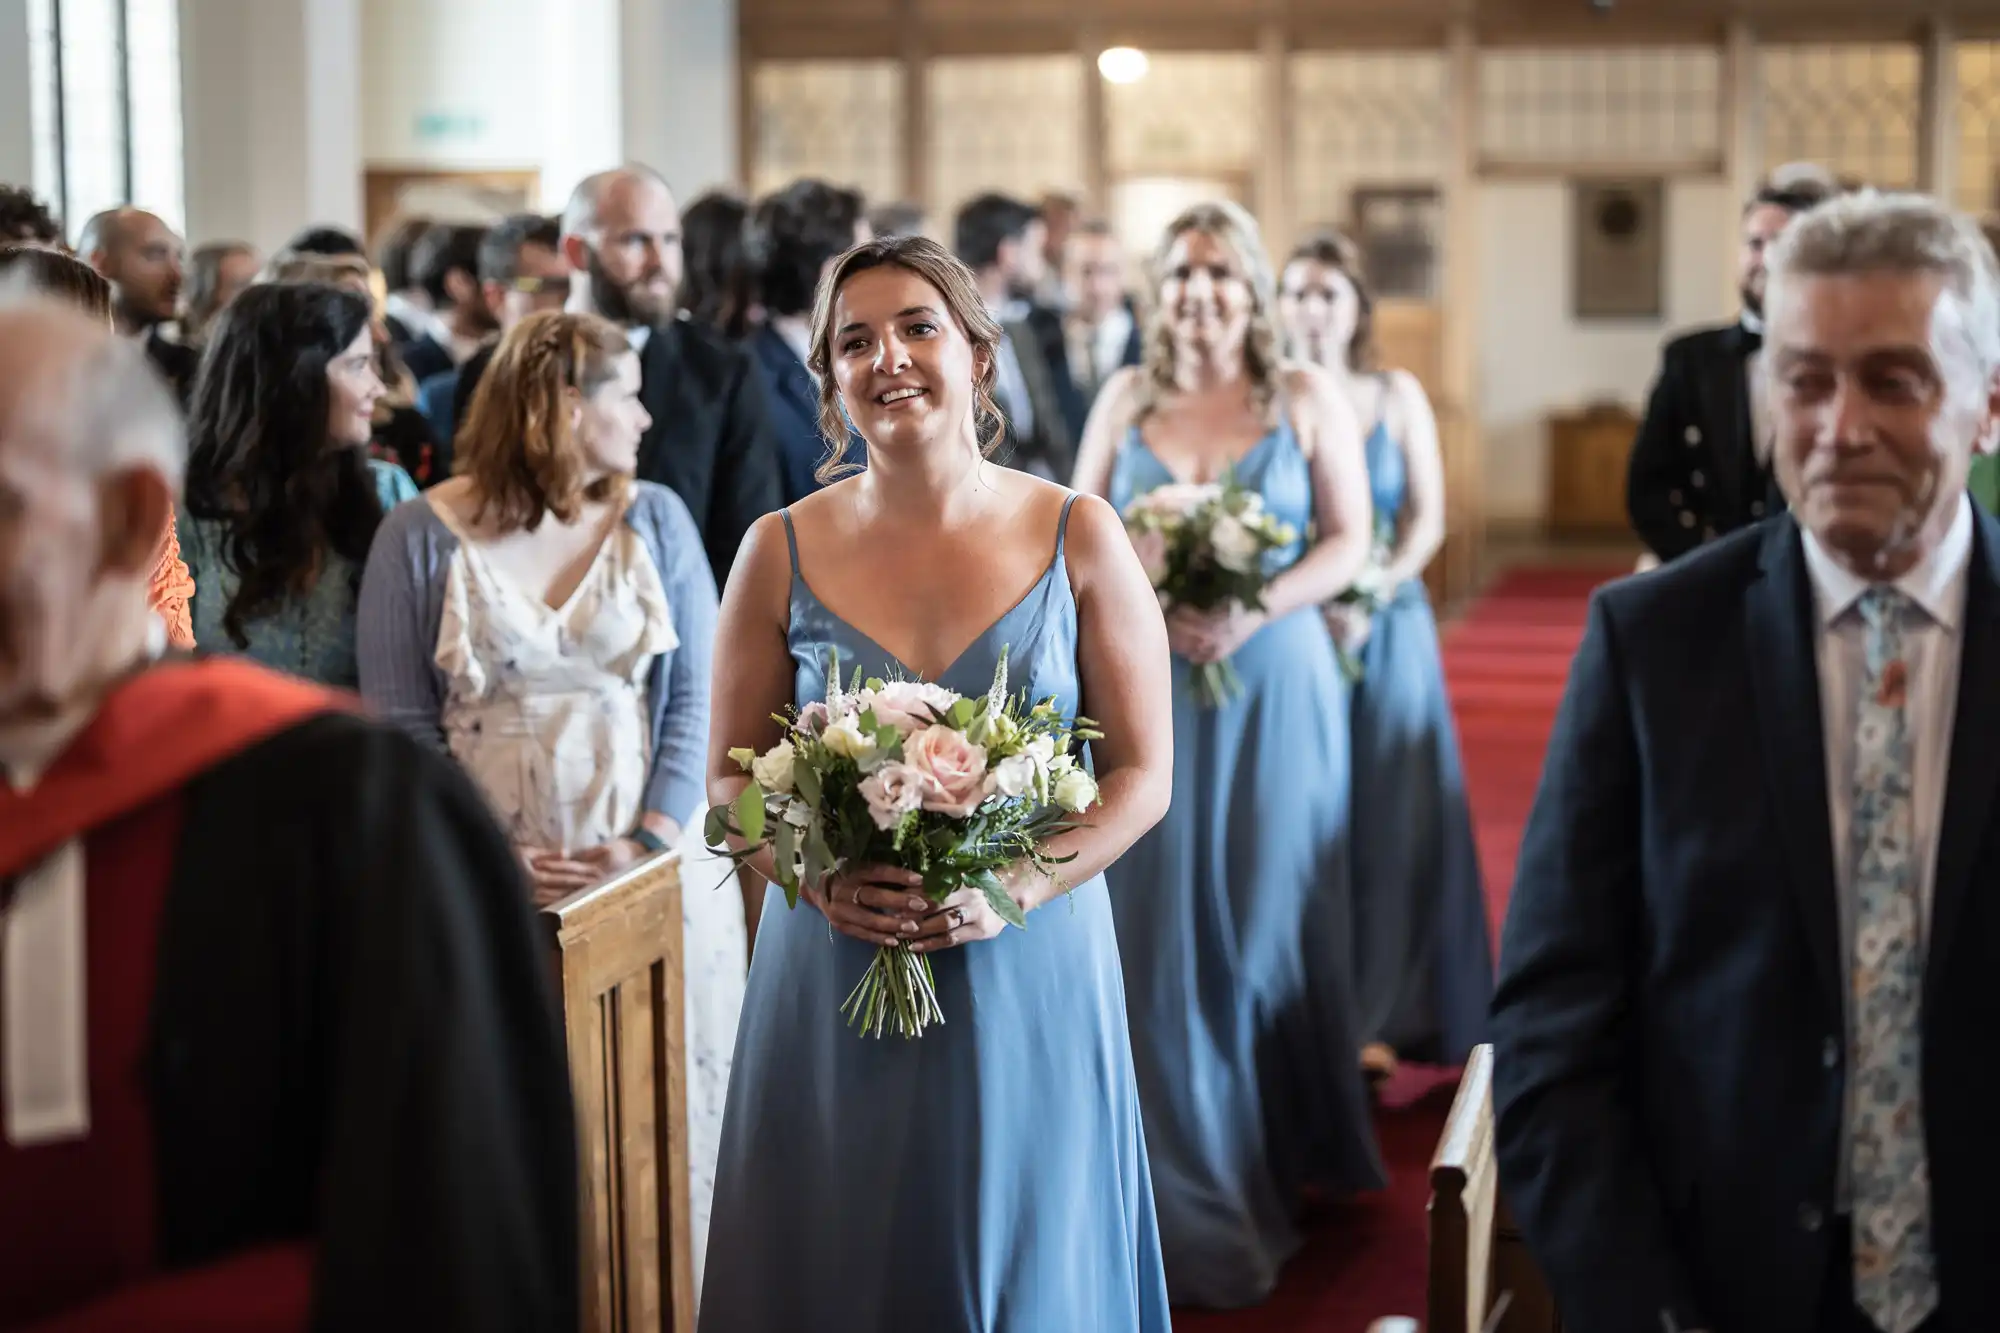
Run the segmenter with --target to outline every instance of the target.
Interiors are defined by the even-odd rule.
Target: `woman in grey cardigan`
[[[499,344],[456,440],[459,475],[397,508],[380,526],[359,594],[358,639],[361,694],[380,714],[461,761],[508,828],[542,902],[596,882],[649,854],[678,844],[703,802],[716,593],[701,537],[683,502],[668,489],[632,478],[639,440],[650,421],[638,398],[640,369],[622,330],[595,317],[546,312],[525,320]],[[737,894],[704,891],[730,879],[729,869],[690,855],[684,890],[690,1144],[697,1236],[704,1235],[713,1159],[743,983],[746,938]]]

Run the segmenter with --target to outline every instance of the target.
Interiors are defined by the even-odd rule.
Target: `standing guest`
[[[111,283],[115,324],[122,335],[141,341],[150,360],[185,406],[191,395],[199,357],[194,349],[163,337],[162,328],[176,318],[183,277],[182,240],[157,216],[136,208],[124,207],[99,213],[87,221],[77,243],[78,254]]]
[[[198,246],[189,261],[188,283],[179,324],[180,339],[183,344],[198,351],[203,346],[208,328],[222,308],[257,277],[261,262],[256,250],[246,243],[225,241]]]
[[[179,524],[185,557],[197,587],[192,612],[197,640],[207,649],[243,653],[268,666],[337,688],[358,688],[354,615],[361,571],[383,514],[418,491],[402,468],[367,456],[381,384],[374,370],[370,303],[352,291],[315,283],[253,285],[225,310],[214,328],[190,413],[187,494]]]
[[[869,212],[868,218],[871,234],[877,239],[893,239],[926,235],[928,231],[927,217],[922,205],[906,202],[890,202],[878,205]]]
[[[52,249],[67,252],[61,225],[49,208],[28,189],[0,183],[0,246]]]
[[[1795,171],[1763,185],[1743,209],[1738,264],[1740,315],[1732,324],[1688,332],[1669,343],[1631,454],[1628,475],[1628,509],[1633,527],[1658,560],[1671,560],[1716,537],[1754,523],[1785,506],[1772,474],[1769,428],[1771,413],[1756,393],[1756,367],[1763,344],[1767,249],[1793,218],[1827,200],[1838,188],[1824,174]]]
[[[1073,436],[1081,439],[1090,408],[1103,386],[1121,368],[1139,365],[1143,355],[1142,332],[1128,292],[1124,249],[1109,224],[1098,218],[1079,223],[1067,240],[1062,274],[1065,297],[1062,316],[1062,366],[1056,367],[1054,377]]]
[[[955,216],[953,245],[961,261],[974,271],[988,314],[1003,330],[998,356],[996,397],[1005,427],[1001,461],[1059,483],[1068,482],[1074,463],[1075,441],[1063,412],[1063,393],[1058,376],[1066,377],[1060,320],[1054,311],[1033,305],[1032,297],[1045,275],[1045,227],[1034,207],[1005,195],[986,194],[968,201]]]
[[[683,503],[669,490],[630,476],[647,419],[639,399],[640,367],[621,330],[598,318],[543,311],[520,321],[500,343],[459,441],[459,474],[391,514],[377,534],[361,588],[358,635],[361,693],[383,716],[464,765],[499,816],[543,903],[553,901],[676,845],[703,801],[716,593],[698,533]],[[692,1241],[697,1264],[705,1251],[715,1160],[743,985],[746,930],[739,899],[695,878],[691,861],[684,903],[683,977]]]
[[[93,321],[115,330],[110,286],[100,274],[83,262],[54,249],[17,247],[0,249],[0,286],[9,280],[24,281],[29,289],[80,310]],[[174,517],[170,509],[160,538],[148,590],[148,604],[162,625],[167,646],[181,651],[194,648],[190,604],[195,589],[189,572],[181,556]]]
[[[1485,897],[1434,617],[1422,576],[1445,536],[1444,472],[1435,419],[1421,384],[1409,372],[1376,370],[1372,337],[1374,306],[1351,241],[1331,234],[1299,245],[1283,270],[1279,309],[1294,355],[1327,372],[1361,421],[1369,423],[1365,443],[1377,547],[1368,576],[1387,600],[1373,614],[1356,604],[1335,603],[1326,612],[1337,642],[1360,660],[1361,677],[1351,694],[1352,836],[1355,983],[1366,1070],[1377,1078],[1393,1073],[1399,1056],[1437,1064],[1460,1064],[1483,1038],[1494,978]]]
[[[562,254],[559,221],[539,214],[519,214],[503,219],[487,232],[478,251],[481,294],[497,330],[461,365],[426,379],[418,388],[417,405],[431,425],[434,436],[449,449],[453,444],[458,423],[467,417],[475,390],[496,349],[500,337],[536,311],[564,309],[569,293],[570,266]]]
[[[401,467],[421,489],[451,474],[450,440],[438,438],[416,405],[417,386],[386,327],[375,292],[375,276],[360,253],[325,255],[309,252],[285,251],[275,255],[260,276],[261,281],[291,283],[323,283],[354,292],[370,302],[373,341],[372,366],[383,387],[373,412],[369,455]]]
[[[374,263],[383,280],[385,297],[384,319],[393,338],[399,347],[414,341],[420,332],[428,329],[434,314],[427,296],[413,274],[412,257],[417,242],[433,224],[430,219],[418,216],[403,216],[384,233],[377,246]]]
[[[623,327],[642,364],[642,399],[652,422],[641,442],[637,476],[669,486],[681,497],[698,523],[718,586],[725,579],[749,525],[783,504],[778,452],[765,407],[766,392],[752,355],[701,324],[675,318],[682,267],[680,215],[666,183],[648,168],[633,166],[593,175],[577,185],[563,216],[563,250],[573,269],[569,310],[596,313]]]
[[[487,227],[471,224],[439,224],[428,229],[414,247],[410,261],[414,275],[432,304],[433,317],[429,326],[399,351],[416,384],[466,362],[494,329],[494,320],[483,297],[478,272],[480,250]]]
[[[172,507],[183,461],[178,410],[135,347],[71,310],[35,305],[0,311],[0,487],[10,499],[0,543],[0,949],[0,1248],[0,1326],[49,1330],[422,1330],[530,1333],[575,1328],[579,1300],[575,1126],[544,953],[505,841],[462,774],[334,696],[238,660],[154,661],[145,593],[156,534]]]
[[[714,191],[692,200],[682,220],[685,272],[678,294],[681,316],[714,331],[730,342],[745,339],[761,317],[748,247],[749,205],[734,193]]]
[[[1921,196],[1856,194],[1803,213],[1769,252],[1764,380],[1773,416],[1776,469],[1791,511],[1594,597],[1521,848],[1494,1005],[1496,1146],[1503,1190],[1570,1328],[1674,1328],[1722,1333],[1943,1333],[2000,1327],[1991,1131],[2000,1078],[1992,1057],[2000,954],[2000,848],[1991,835],[2000,775],[2000,526],[1965,497],[1968,463],[2000,430],[2000,277],[1972,222]]]
[[[1273,279],[1254,220],[1231,203],[1189,208],[1165,230],[1153,268],[1160,277],[1144,367],[1118,373],[1098,398],[1077,472],[1078,489],[1108,497],[1118,510],[1165,484],[1213,484],[1229,473],[1300,537],[1266,557],[1265,609],[1173,610],[1166,621],[1173,668],[1174,796],[1166,817],[1109,870],[1149,1152],[1155,1157],[1158,1217],[1174,1303],[1229,1309],[1263,1301],[1302,1239],[1297,1219],[1307,1190],[1341,1194],[1384,1184],[1358,1054],[1361,1042],[1351,983],[1348,698],[1319,607],[1353,582],[1369,555],[1370,502],[1362,442],[1351,407],[1323,372],[1280,359]],[[1230,660],[1245,690],[1235,702],[1206,710],[1195,700],[1192,667]]]
[[[1044,264],[1041,284],[1034,294],[1035,302],[1060,314],[1067,311],[1071,290],[1066,280],[1069,264],[1068,245],[1085,221],[1080,201],[1074,195],[1059,191],[1044,193],[1037,207],[1037,213],[1042,223]]]
[[[868,468],[755,525],[727,588],[718,635],[708,777],[711,803],[733,802],[746,780],[727,750],[777,742],[774,712],[825,698],[828,656],[876,677],[915,676],[973,696],[987,690],[1004,651],[1013,685],[1100,720],[1105,739],[1090,746],[1103,797],[1086,826],[1050,840],[1072,891],[1024,863],[1001,874],[1028,927],[1009,931],[978,890],[931,906],[904,872],[862,866],[807,888],[796,912],[773,885],[763,904],[728,1099],[700,1326],[709,1333],[784,1333],[804,1329],[1165,1332],[1169,1321],[1105,870],[1165,810],[1170,766],[1166,656],[1159,609],[1116,516],[1101,502],[983,461],[994,442],[993,364],[999,336],[966,269],[933,241],[909,238],[860,246],[845,255],[820,290],[809,362],[822,387],[822,425],[838,441],[850,420],[868,442]],[[902,939],[929,960],[947,1022],[914,1041],[871,1042],[848,1027],[837,1010],[881,943]],[[895,577],[884,577],[881,554],[894,550]],[[884,405],[887,391],[922,391]]]
[[[810,352],[812,306],[819,283],[843,252],[871,238],[860,193],[815,180],[801,180],[759,202],[752,221],[752,236],[767,320],[749,339],[769,391],[770,415],[780,454],[787,505],[821,488],[817,475],[822,464],[831,461],[839,475],[866,465],[866,445],[858,433],[849,433],[845,450],[831,455],[819,425],[819,386],[805,363]]]

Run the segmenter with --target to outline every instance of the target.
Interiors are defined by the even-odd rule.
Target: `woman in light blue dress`
[[[732,802],[745,781],[727,750],[776,743],[772,713],[825,698],[827,661],[837,651],[844,672],[928,679],[967,695],[985,691],[1004,650],[1013,684],[1098,720],[1106,737],[1089,751],[1104,794],[1087,827],[1051,841],[1073,890],[1020,866],[1002,878],[1027,915],[1026,929],[1007,929],[978,893],[930,907],[902,872],[855,866],[806,891],[796,911],[772,888],[758,922],[725,1116],[699,1325],[707,1333],[795,1333],[804,1329],[974,1333],[1164,1333],[1170,1322],[1105,869],[1165,811],[1171,783],[1167,651],[1161,614],[1116,516],[1102,503],[981,459],[997,424],[990,399],[999,336],[965,268],[932,241],[916,236],[863,244],[841,257],[821,287],[809,364],[822,383],[822,427],[844,445],[844,414],[867,441],[869,467],[754,525],[728,581],[716,641],[709,799]],[[930,957],[945,1021],[916,1039],[863,1037],[838,1012],[878,945],[903,939]]]
[[[1434,417],[1420,384],[1406,372],[1375,373],[1370,367],[1373,304],[1346,240],[1332,235],[1308,241],[1293,254],[1284,271],[1279,307],[1295,353],[1322,366],[1338,381],[1361,419],[1372,423],[1365,446],[1377,520],[1377,557],[1369,574],[1386,600],[1372,615],[1357,604],[1329,608],[1329,628],[1362,666],[1353,701],[1355,966],[1364,1040],[1363,1061],[1373,1074],[1386,1074],[1400,1058],[1438,1064],[1460,1064],[1483,1038],[1494,976],[1484,891],[1435,624],[1422,573],[1443,542],[1445,509],[1442,462]]]
[[[1216,204],[1192,208],[1169,227],[1155,262],[1159,289],[1146,363],[1111,380],[1095,407],[1077,470],[1077,487],[1107,495],[1118,508],[1165,484],[1214,482],[1231,472],[1301,537],[1268,557],[1264,611],[1169,612],[1173,658],[1174,792],[1169,815],[1109,871],[1170,1292],[1176,1303],[1228,1309],[1262,1301],[1302,1239],[1296,1220],[1310,1192],[1333,1196],[1385,1183],[1357,1058],[1359,1035],[1350,989],[1348,699],[1319,606],[1351,582],[1367,557],[1370,508],[1359,432],[1348,407],[1321,372],[1277,359],[1273,281],[1254,223],[1239,207]],[[1212,710],[1193,692],[1193,665],[1228,658],[1241,678],[1243,695]]]
[[[360,576],[385,512],[418,491],[400,466],[367,458],[375,408],[385,390],[374,370],[370,302],[363,296],[327,285],[275,283],[255,285],[236,296],[212,328],[189,409],[189,453],[184,506],[177,517],[182,556],[196,585],[191,610],[195,640],[206,651],[242,653],[272,668],[337,688],[358,689],[356,615]]]

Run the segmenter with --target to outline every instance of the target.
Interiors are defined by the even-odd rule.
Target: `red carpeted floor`
[[[1619,570],[1523,568],[1502,575],[1443,635],[1445,666],[1460,735],[1496,943],[1522,830],[1540,773],[1543,749],[1583,625],[1589,592]],[[1392,1179],[1387,1191],[1337,1205],[1316,1227],[1270,1301],[1257,1309],[1229,1313],[1175,1312],[1176,1333],[1362,1333],[1375,1319],[1400,1314],[1421,1320],[1424,1313],[1427,1167],[1455,1089],[1453,1071],[1405,1069],[1386,1087],[1377,1127]]]

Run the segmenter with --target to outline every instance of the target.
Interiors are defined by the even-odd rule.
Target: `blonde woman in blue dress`
[[[1349,745],[1346,688],[1319,607],[1352,583],[1369,553],[1371,510],[1360,435],[1351,409],[1321,370],[1280,359],[1273,278],[1254,220],[1230,203],[1192,207],[1169,226],[1153,263],[1157,286],[1143,364],[1110,380],[1094,408],[1076,471],[1077,488],[1108,496],[1121,511],[1144,492],[1173,483],[1211,483],[1230,473],[1302,536],[1267,558],[1266,608],[1208,615],[1178,608],[1167,617],[1174,669],[1174,791],[1169,813],[1109,872],[1170,1293],[1175,1303],[1228,1309],[1262,1301],[1302,1239],[1297,1219],[1307,1197],[1379,1187],[1384,1181],[1359,1064],[1348,930]],[[1227,657],[1244,684],[1242,697],[1213,710],[1196,703],[1191,668]]]

